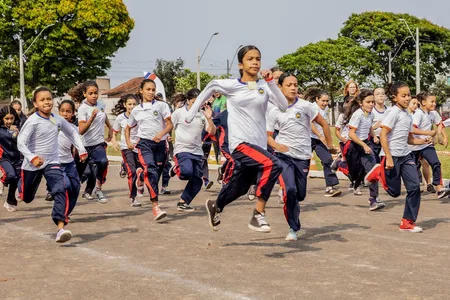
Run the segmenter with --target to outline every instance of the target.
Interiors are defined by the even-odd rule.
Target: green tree
[[[436,75],[444,75],[450,71],[450,30],[432,23],[425,19],[421,19],[407,14],[398,14],[386,12],[366,12],[358,14],[352,14],[346,22],[340,32],[340,35],[350,38],[372,52],[380,68],[373,70],[374,74],[380,78],[384,83],[388,82],[389,51],[394,55],[397,51],[397,55],[392,64],[393,81],[401,80],[407,82],[414,91],[415,89],[415,64],[416,58],[415,43],[405,23],[399,19],[405,19],[413,32],[415,39],[415,28],[419,26],[420,38],[421,88],[428,89],[436,80]]]
[[[181,75],[183,76],[175,77],[174,79],[176,86],[175,88],[177,92],[180,92],[185,93],[189,90],[197,87],[197,75],[195,72],[191,72],[189,69],[185,69],[183,74]],[[200,82],[201,90],[205,88],[208,83],[217,77],[214,76],[204,72],[200,72]]]
[[[156,59],[156,66],[153,72],[158,76],[163,83],[165,88],[166,96],[169,98],[177,91],[175,86],[176,84],[175,78],[183,76],[184,72],[183,70],[184,62],[181,58],[176,59],[178,60],[172,61],[168,61],[161,59]]]
[[[335,104],[334,96],[341,93],[346,80],[353,79],[360,83],[366,82],[369,77],[377,66],[373,57],[370,51],[360,46],[349,38],[342,37],[335,40],[330,39],[316,43],[312,43],[300,48],[294,53],[285,55],[277,60],[278,65],[285,71],[292,72],[296,74],[300,86],[305,87],[314,86],[328,91],[331,97],[331,107],[334,108]],[[333,123],[335,122],[333,113]]]
[[[437,99],[437,103],[439,106],[443,104],[446,100],[450,98],[450,87],[447,83],[447,79],[440,79],[436,81],[436,82],[430,89],[431,92],[435,95]]]
[[[43,0],[39,1],[25,0],[18,1],[10,0],[3,0],[0,4],[0,38],[2,42],[0,53],[0,87],[10,87],[0,91],[2,97],[19,94],[18,35],[25,41],[24,50],[28,48],[33,40],[43,28],[51,24],[55,24],[43,32],[26,54],[25,79],[28,94],[35,86],[44,85],[48,86],[59,94],[64,93],[75,84],[90,79],[94,79],[98,76],[104,76],[111,65],[111,60],[118,49],[125,46],[129,38],[130,33],[134,26],[134,21],[129,17],[127,9],[122,0]]]

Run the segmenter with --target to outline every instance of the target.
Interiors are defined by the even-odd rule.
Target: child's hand
[[[378,137],[376,136],[372,138],[374,139],[373,140],[375,144],[379,144],[380,141]]]
[[[84,163],[87,159],[88,157],[87,153],[85,153],[81,155],[80,156],[79,158],[81,163]]]
[[[284,153],[289,151],[289,150],[288,146],[281,144],[277,144],[275,149],[279,152]]]
[[[328,150],[330,154],[336,154],[338,153],[338,149],[333,145],[332,145],[328,147]]]
[[[127,141],[127,146],[129,150],[134,150],[135,146],[131,143],[128,143]]]
[[[38,156],[32,160],[32,164],[37,168],[41,167],[44,163],[44,159],[41,157]]]
[[[260,73],[263,78],[267,81],[273,78],[272,73],[270,70],[262,70]]]
[[[366,154],[370,154],[372,151],[372,150],[366,143],[363,148]]]
[[[394,165],[393,158],[391,157],[386,157],[385,166],[386,169],[393,169]]]
[[[99,110],[96,108],[92,111],[91,119],[94,120],[95,119],[97,114]]]

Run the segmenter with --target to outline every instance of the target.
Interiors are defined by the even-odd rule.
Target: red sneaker
[[[366,175],[364,179],[365,186],[366,185],[370,185],[372,182],[379,181],[381,176],[381,166],[380,164],[376,164]]]
[[[422,232],[422,228],[415,225],[414,221],[402,218],[401,223],[399,229],[402,231],[409,231],[415,233],[417,233]]]

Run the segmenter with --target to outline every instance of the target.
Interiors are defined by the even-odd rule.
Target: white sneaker
[[[362,195],[362,193],[360,189],[360,187],[356,187],[358,188],[354,189],[353,193],[355,194],[353,195],[358,195],[358,196]]]
[[[3,182],[0,181],[0,195],[4,195],[3,194],[4,187]]]
[[[255,209],[253,213],[252,217],[248,226],[250,229],[258,232],[262,232],[267,233],[271,231],[271,227],[270,226],[267,222],[264,213],[260,213]]]
[[[165,211],[161,210],[159,205],[156,206],[152,208],[153,211],[154,219],[155,220],[157,221],[162,219],[166,217],[167,215],[167,213]]]
[[[253,201],[256,197],[256,185],[251,185],[250,189],[249,187],[248,195],[248,199],[251,201]]]
[[[131,205],[133,207],[140,207],[141,205],[141,203],[136,199],[130,199]]]
[[[278,195],[279,199],[278,200],[278,204],[284,204],[283,195],[283,190],[280,186],[279,192],[278,190]]]
[[[286,241],[296,241],[298,239],[297,232],[295,231],[291,228],[287,236],[286,237]]]
[[[97,198],[99,203],[100,203],[104,204],[108,202],[108,198],[104,195],[102,191],[98,189],[95,190],[95,195]]]
[[[71,231],[63,229],[60,229],[57,233],[55,241],[59,243],[64,243],[68,241],[72,238],[72,234]]]
[[[11,205],[5,201],[3,206],[5,207],[3,208],[6,208],[8,212],[15,212],[16,210],[16,206],[12,205]]]

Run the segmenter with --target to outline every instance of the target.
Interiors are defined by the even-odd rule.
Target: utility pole
[[[420,74],[420,54],[419,35],[419,29],[420,28],[416,27],[416,94],[420,93],[420,88],[421,90],[420,83],[420,79],[421,81]]]
[[[19,37],[19,54],[20,74],[20,100],[22,104],[23,109],[26,114],[27,111],[27,103],[25,93],[25,89],[24,70],[23,51],[23,42],[21,37]]]
[[[230,76],[230,68],[229,59],[227,59],[227,78],[231,77]]]

